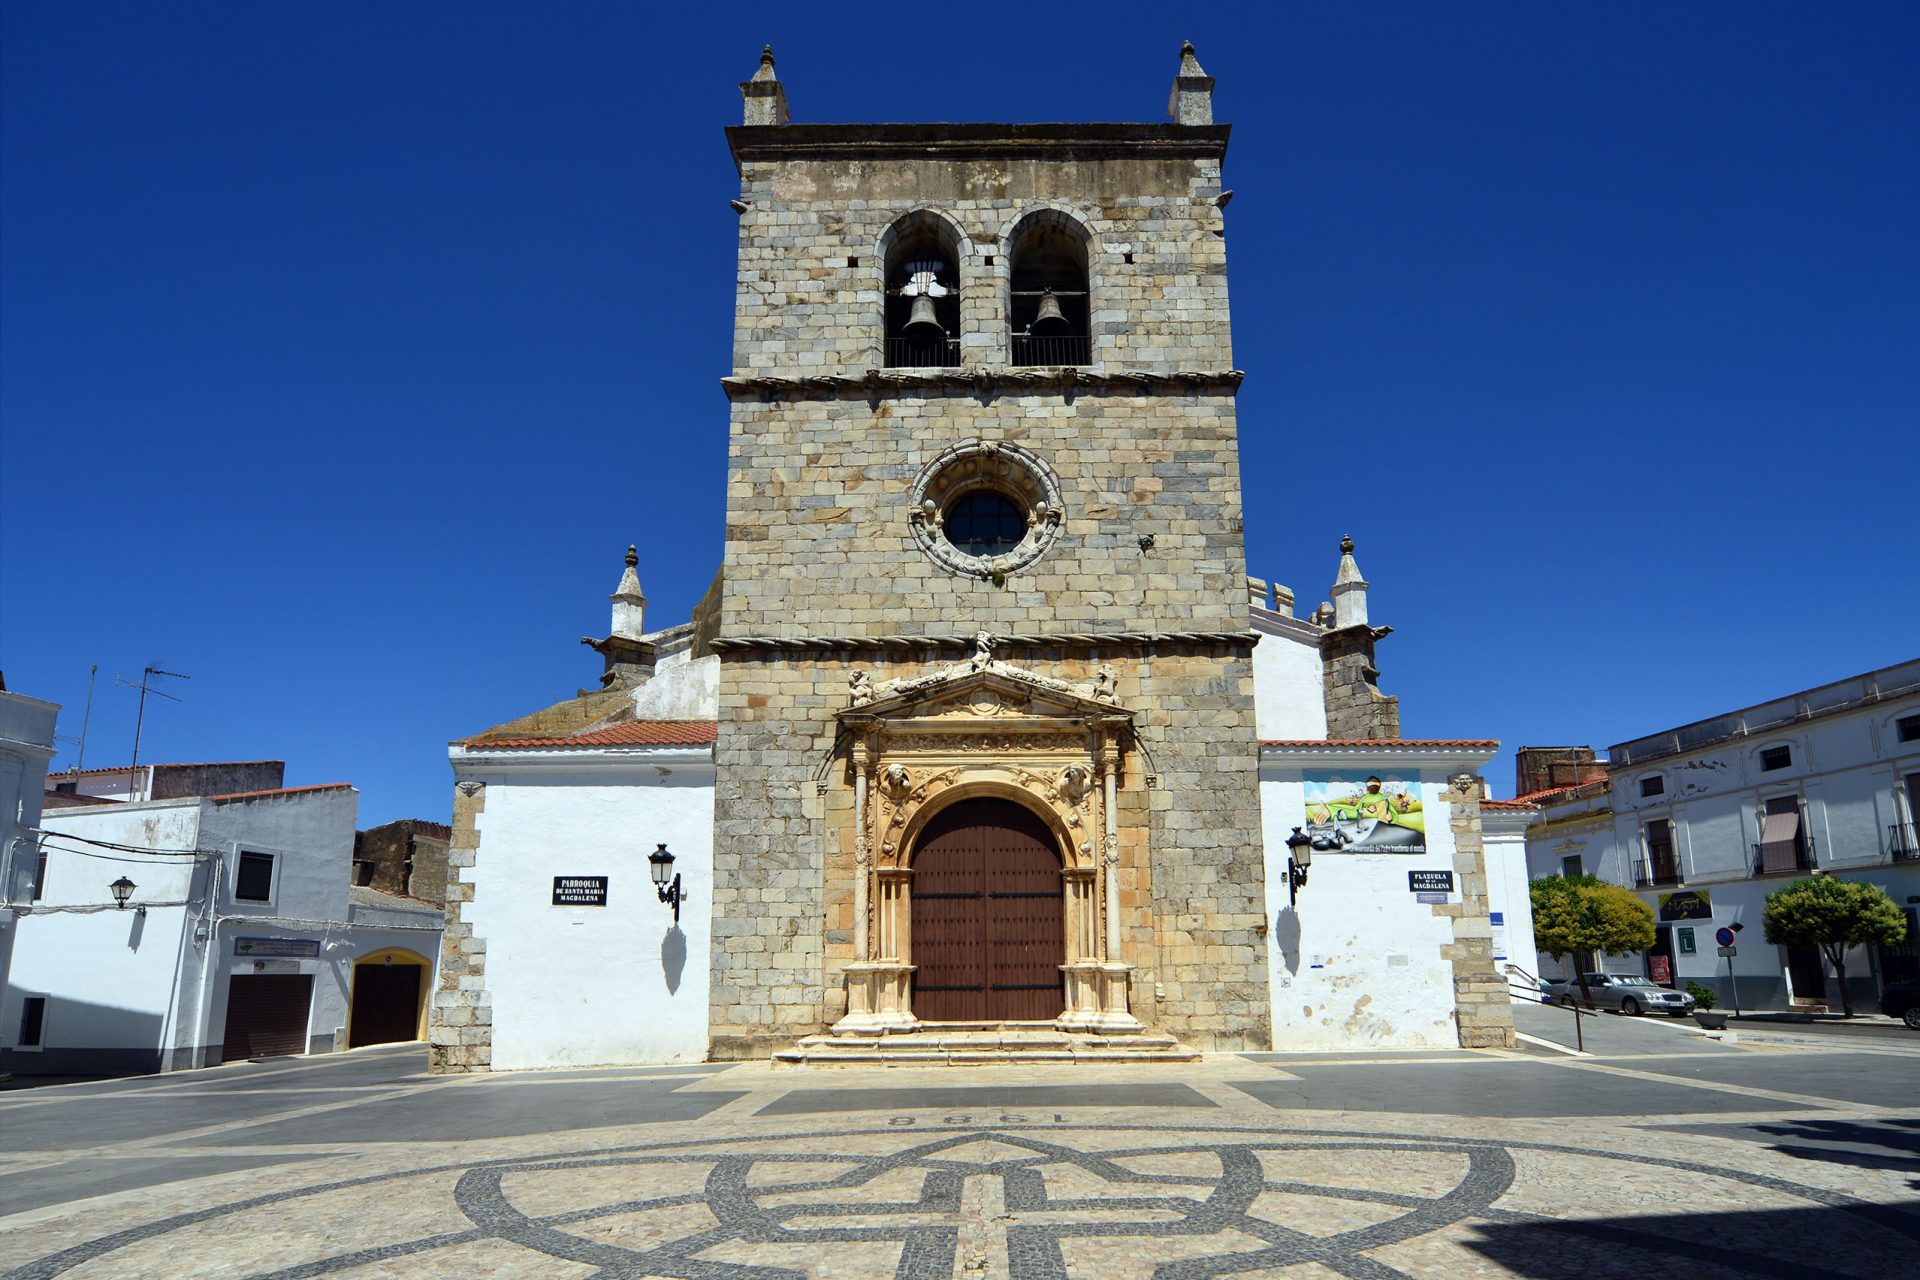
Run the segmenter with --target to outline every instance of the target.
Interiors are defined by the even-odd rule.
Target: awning
[[[1763,823],[1760,853],[1763,872],[1796,870],[1799,862],[1798,836],[1800,827],[1800,813],[1796,809],[1791,811],[1768,813]]]

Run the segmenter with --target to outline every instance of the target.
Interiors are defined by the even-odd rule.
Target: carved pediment
[[[966,663],[931,675],[867,686],[865,692],[857,680],[850,707],[840,713],[842,720],[931,722],[930,728],[964,723],[978,727],[984,722],[1011,729],[1019,720],[1067,721],[1076,724],[1132,719],[1132,713],[1111,698],[1111,680],[1075,685],[997,661],[977,669]]]

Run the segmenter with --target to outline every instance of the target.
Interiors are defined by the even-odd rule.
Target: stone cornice
[[[1241,370],[1182,370],[1166,372],[1110,371],[1080,367],[1049,367],[1008,369],[871,369],[860,375],[824,375],[805,377],[762,375],[735,375],[720,379],[729,401],[759,399],[768,401],[858,398],[876,400],[916,394],[965,393],[984,395],[1079,391],[1136,394],[1170,394],[1208,392],[1235,395],[1245,376]]]
[[[1160,123],[1026,124],[925,123],[852,125],[816,124],[729,127],[726,132],[737,170],[750,162],[895,160],[921,158],[945,161],[996,159],[1059,161],[1121,159],[1225,159],[1230,133],[1229,125],[1185,125]]]
[[[951,651],[973,649],[976,635],[941,634],[937,635],[823,636],[774,637],[764,636],[718,637],[711,642],[712,651],[722,654],[789,654],[815,652],[857,653]],[[994,645],[1013,648],[1070,649],[1153,649],[1175,647],[1193,647],[1249,651],[1260,639],[1253,631],[1160,632],[1128,631],[1118,632],[1044,634],[1024,633],[993,636]]]

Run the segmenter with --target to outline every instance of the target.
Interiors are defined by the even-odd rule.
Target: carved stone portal
[[[930,675],[876,685],[857,674],[848,708],[838,715],[850,738],[855,788],[855,958],[846,969],[848,1012],[832,1029],[839,1034],[918,1026],[911,1004],[913,964],[911,930],[912,861],[917,839],[933,815],[961,799],[988,795],[1010,799],[1037,813],[1055,833],[1063,855],[1065,1009],[1054,1025],[1064,1030],[1128,1032],[1142,1029],[1129,1010],[1129,967],[1119,956],[1117,782],[1131,738],[1132,713],[1116,704],[1111,677],[1080,687],[991,658],[986,645],[968,660]]]

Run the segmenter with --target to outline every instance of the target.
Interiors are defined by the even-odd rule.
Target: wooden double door
[[[957,802],[934,817],[919,840],[912,864],[911,927],[914,1014],[924,1022],[1050,1021],[1064,1010],[1062,966],[1066,960],[1063,886],[1057,841],[1041,818],[1013,801],[985,798]]]

